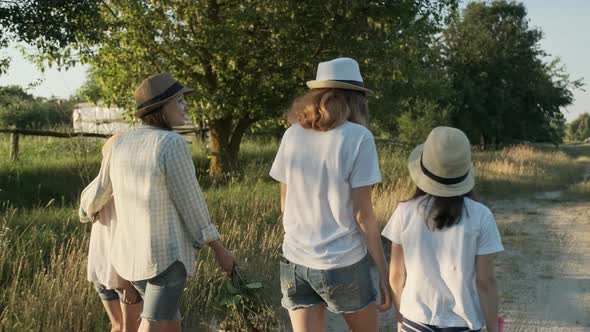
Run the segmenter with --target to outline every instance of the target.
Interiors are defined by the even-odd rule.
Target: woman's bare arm
[[[382,298],[382,303],[378,307],[380,311],[388,310],[391,306],[391,291],[387,282],[388,270],[381,240],[379,225],[374,214],[371,196],[372,190],[372,186],[364,186],[352,189],[352,198],[355,216],[360,229],[364,235],[367,242],[368,250],[378,269],[380,280],[380,287]]]

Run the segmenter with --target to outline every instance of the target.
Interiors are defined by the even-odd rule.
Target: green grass
[[[81,189],[96,175],[100,166],[100,149],[103,139],[55,139],[22,137],[20,160],[15,163],[8,161],[8,139],[0,136],[0,261],[0,331],[52,330],[103,331],[108,329],[108,320],[94,291],[86,279],[86,258],[90,226],[78,223],[76,210]],[[262,282],[259,301],[254,304],[255,312],[246,319],[263,331],[284,323],[286,312],[280,308],[278,261],[283,232],[280,220],[278,185],[267,175],[278,145],[270,140],[249,139],[242,145],[238,170],[229,173],[223,185],[213,183],[206,177],[208,161],[205,145],[199,142],[191,144],[198,179],[203,188],[213,221],[218,227],[224,242],[236,253],[248,280]],[[566,187],[575,181],[590,151],[577,147],[568,147],[565,152],[544,148],[519,147],[495,152],[475,153],[476,164],[479,168],[477,190],[485,199],[509,197]],[[229,305],[224,276],[219,272],[209,249],[197,252],[197,273],[189,280],[182,304],[187,324],[196,328],[203,322],[224,321],[227,329],[244,330],[247,325],[244,313]],[[380,222],[385,223],[400,200],[407,199],[413,188],[406,169],[407,151],[379,142],[378,147],[384,183],[374,190],[375,210]],[[518,242],[526,235],[508,229],[503,231],[504,236]]]

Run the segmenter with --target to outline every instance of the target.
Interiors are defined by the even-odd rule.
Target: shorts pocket
[[[375,293],[370,274],[368,260],[365,258],[357,263],[347,267],[323,271],[324,287],[322,296],[327,304],[330,311],[339,313],[356,311],[364,307],[374,300]]]
[[[283,294],[290,296],[296,294],[296,284],[295,269],[295,265],[291,263],[287,262],[283,262],[281,259],[280,266],[280,278],[281,290]]]
[[[149,281],[150,284],[158,286],[164,288],[174,287],[185,282],[187,278],[187,273],[183,263],[179,261],[176,261],[166,269],[166,270],[150,280]]]

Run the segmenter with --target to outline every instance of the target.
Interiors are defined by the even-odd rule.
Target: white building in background
[[[76,105],[73,112],[73,127],[75,132],[97,133],[104,134],[114,134],[125,130],[131,126],[123,118],[124,110],[116,107],[107,107],[102,104],[102,101],[97,104],[91,103],[81,103]]]

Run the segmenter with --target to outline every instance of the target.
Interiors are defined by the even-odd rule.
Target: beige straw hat
[[[187,94],[193,91],[193,89],[185,87],[179,83],[168,73],[161,73],[149,77],[143,80],[134,93],[136,104],[136,110],[134,114],[137,118],[141,118],[151,111],[164,104],[171,99],[180,94]]]
[[[425,143],[416,147],[411,153],[408,162],[409,173],[415,184],[423,191],[434,196],[444,197],[461,196],[471,191],[475,183],[475,171],[471,159],[471,147],[467,136],[459,129],[448,127],[436,127],[430,133]]]
[[[364,83],[360,71],[358,63],[354,59],[348,58],[338,58],[333,60],[319,63],[316,75],[316,80],[308,81],[307,85],[310,89],[327,88],[335,88],[360,91],[368,93],[372,93],[372,91],[364,87]]]

